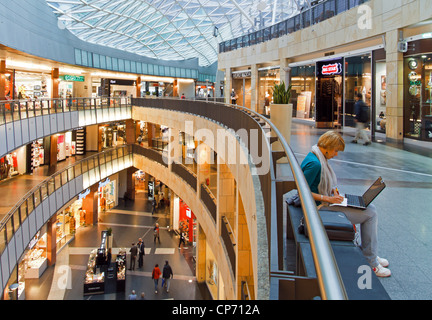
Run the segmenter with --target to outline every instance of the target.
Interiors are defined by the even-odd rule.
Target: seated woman
[[[345,199],[339,193],[337,189],[337,178],[328,160],[338,155],[338,151],[344,151],[345,147],[345,143],[341,135],[334,131],[328,131],[319,138],[318,144],[313,146],[311,152],[306,156],[301,165],[303,171],[308,184],[319,209],[343,212],[350,221],[354,224],[360,224],[361,240],[361,246],[362,252],[373,269],[376,275],[380,277],[387,277],[391,275],[391,271],[386,267],[390,264],[386,259],[378,257],[377,252],[378,245],[377,238],[378,219],[375,206],[371,204],[364,210],[349,207],[335,206],[329,206],[329,204],[336,203],[340,203]]]

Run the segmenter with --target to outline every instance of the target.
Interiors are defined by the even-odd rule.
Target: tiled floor
[[[60,274],[54,267],[48,268],[40,279],[28,281],[26,292],[27,299],[35,299],[60,298],[78,300],[86,299],[99,300],[125,299],[133,288],[138,294],[145,292],[147,299],[210,299],[209,294],[205,287],[197,284],[194,277],[191,248],[178,250],[178,237],[171,231],[165,228],[168,224],[168,216],[161,211],[152,216],[149,202],[144,199],[138,199],[134,201],[121,202],[119,207],[103,215],[102,220],[97,226],[91,226],[79,229],[75,238],[66,249],[62,250],[58,257],[58,261],[68,263],[72,272],[71,285],[69,289],[59,291],[57,285]],[[363,192],[378,176],[382,176],[388,186],[374,201],[379,213],[379,255],[390,260],[391,278],[380,279],[392,299],[432,299],[432,275],[429,270],[432,263],[432,191],[432,149],[413,146],[396,146],[389,143],[373,143],[369,146],[349,143],[354,135],[353,130],[346,128],[343,133],[347,143],[345,151],[331,161],[337,175],[341,192]],[[101,295],[83,296],[83,279],[90,249],[99,246],[101,231],[111,226],[114,236],[114,248],[128,247],[140,237],[143,237],[147,249],[143,268],[128,272],[125,293],[112,293]],[[31,176],[23,176],[0,183],[1,202],[0,207],[0,214],[10,206],[49,172],[44,172]],[[291,139],[291,146],[300,163],[325,130],[316,128],[303,122],[294,121]],[[155,262],[162,266],[167,259],[173,268],[174,276],[169,294],[160,290],[156,295],[150,275]],[[161,225],[161,243],[153,243],[152,226],[157,222]],[[287,165],[281,163],[278,167],[278,175],[287,175]],[[57,268],[62,264],[57,262]]]
[[[78,229],[74,240],[58,254],[56,265],[47,269],[41,279],[26,282],[26,297],[29,301],[33,299],[94,300],[125,300],[133,289],[139,296],[143,291],[147,300],[173,299],[192,300],[211,299],[205,286],[197,283],[194,274],[194,262],[190,259],[192,247],[183,247],[178,250],[178,236],[167,228],[169,220],[167,215],[168,209],[160,210],[152,216],[150,212],[150,205],[146,199],[138,199],[124,203],[123,199],[118,207],[101,215],[101,222],[96,226],[89,226]],[[115,285],[107,288],[105,294],[83,295],[83,281],[90,251],[99,246],[101,232],[109,226],[113,231],[113,262],[119,248],[126,248],[128,253],[132,243],[136,243],[139,237],[143,238],[146,247],[143,267],[138,269],[138,260],[134,270],[127,270],[126,277],[126,288],[124,292],[116,292]],[[155,293],[153,281],[151,275],[154,265],[158,264],[161,270],[167,259],[174,272],[169,293],[162,289],[160,279],[158,293]],[[160,243],[153,238],[153,228],[156,222],[160,224]],[[72,276],[68,285],[64,279],[64,265],[70,268]],[[131,267],[128,254],[127,267]]]

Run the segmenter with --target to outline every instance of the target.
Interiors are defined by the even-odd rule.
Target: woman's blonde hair
[[[343,138],[342,137],[338,132],[331,130],[332,131],[328,131],[321,136],[318,141],[318,147],[325,148],[323,149],[331,150],[344,151],[345,147],[345,143]]]

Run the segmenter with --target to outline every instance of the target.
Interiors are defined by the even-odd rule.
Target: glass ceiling
[[[297,13],[306,0],[264,0],[260,1],[248,0],[118,0],[46,0],[47,4],[51,7],[58,18],[60,27],[65,27],[80,39],[95,44],[107,46],[152,58],[167,60],[180,60],[192,58],[199,58],[199,65],[207,66],[217,61],[218,43],[222,42],[282,21]]]

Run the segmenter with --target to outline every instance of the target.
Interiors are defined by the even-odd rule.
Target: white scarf
[[[320,182],[318,186],[318,193],[327,196],[333,196],[332,191],[337,185],[337,178],[332,168],[323,154],[317,145],[312,146],[312,152],[316,155],[320,162],[321,166],[321,173]]]

